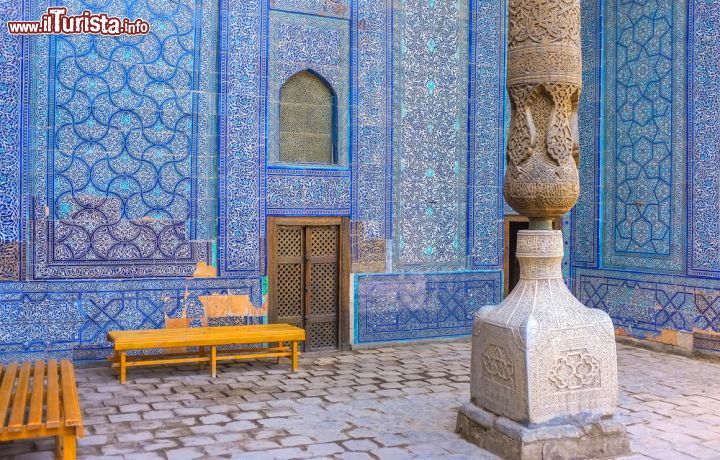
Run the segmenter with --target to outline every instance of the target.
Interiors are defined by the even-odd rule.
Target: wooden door
[[[273,287],[276,297],[274,323],[285,323],[304,328],[303,319],[303,313],[305,278],[304,233],[302,226],[277,226],[277,232],[276,255],[275,259],[276,265],[277,281]]]
[[[345,221],[340,218],[270,218],[268,226],[268,265],[270,304],[269,313],[270,322],[292,324],[305,329],[307,338],[304,347],[305,351],[336,350],[346,343],[346,336],[343,330],[347,325],[345,299],[347,291],[344,275],[349,255],[345,256],[346,245],[343,238],[347,235]]]
[[[337,349],[339,344],[338,324],[339,320],[338,270],[339,266],[339,226],[307,226],[305,230],[305,268],[306,278],[305,282],[304,325],[307,334],[306,347],[309,351]]]

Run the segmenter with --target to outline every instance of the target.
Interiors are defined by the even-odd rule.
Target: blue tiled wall
[[[685,219],[686,95],[686,27],[687,7],[684,1],[657,1],[656,3],[605,1],[605,116],[604,195],[603,260],[605,265],[660,271],[683,271],[685,256]]]
[[[27,199],[28,233],[27,278],[34,280],[131,278],[191,276],[198,262],[211,263],[210,232],[215,216],[215,193],[211,186],[217,152],[215,129],[217,9],[207,7],[202,0],[176,3],[168,10],[158,11],[151,2],[111,2],[106,10],[111,16],[139,16],[153,24],[151,35],[140,38],[97,38],[85,35],[27,39],[26,117],[23,174]],[[73,13],[92,8],[93,2],[69,0],[63,4]],[[39,17],[51,3],[41,0],[31,3],[30,17]]]
[[[405,0],[399,3],[386,43],[392,44],[392,120],[387,122],[393,129],[392,152],[383,154],[391,158],[392,176],[375,176],[376,185],[382,179],[391,186],[384,203],[387,212],[374,214],[370,222],[359,219],[370,238],[384,238],[385,274],[355,276],[354,308],[356,323],[355,335],[358,343],[450,337],[469,334],[474,312],[482,306],[499,302],[502,289],[502,184],[505,116],[504,73],[505,8],[501,2],[478,1],[462,4],[452,1]],[[361,262],[377,253],[353,254]],[[361,206],[354,211],[360,217],[366,213]],[[371,231],[384,229],[385,236]],[[357,163],[361,172],[365,165]]]
[[[500,272],[474,272],[454,273],[401,274],[369,274],[357,275],[355,281],[355,302],[356,316],[355,334],[357,343],[379,342],[462,336],[469,333],[476,312],[483,306],[496,304],[501,300],[499,296],[502,289],[502,276]]]
[[[106,339],[107,332],[119,329],[139,329],[164,327],[166,318],[187,318],[190,325],[200,325],[205,309],[197,296],[236,294],[249,296],[253,303],[261,305],[261,289],[260,280],[245,279],[229,280],[211,279],[187,281],[185,280],[147,280],[46,282],[4,282],[0,291],[0,336],[2,343],[0,359],[40,359],[52,356],[72,357],[76,359],[101,359],[110,353]]]
[[[609,311],[621,333],[681,346],[678,333],[693,341],[696,349],[720,350],[720,339],[715,335],[720,329],[718,272],[720,240],[718,233],[718,198],[717,149],[720,142],[717,120],[720,104],[716,96],[719,77],[716,65],[720,51],[715,38],[720,11],[719,1],[603,1],[583,2],[584,82],[581,121],[582,158],[581,169],[583,192],[579,203],[571,214],[572,228],[565,231],[571,240],[572,283],[577,296],[588,305]]]
[[[467,134],[469,41],[467,35],[469,20],[467,5],[449,0],[438,0],[429,8],[427,0],[404,0],[395,16],[394,120],[393,183],[393,270],[412,271],[464,269],[467,263],[467,167],[468,159]]]
[[[501,290],[501,189],[504,113],[504,8],[493,2],[355,0],[186,0],[159,11],[150,0],[104,2],[102,12],[149,20],[152,32],[146,37],[13,37],[2,31],[0,155],[0,360],[57,355],[94,360],[107,354],[106,332],[115,329],[166,327],[167,318],[184,318],[190,326],[208,322],[200,295],[247,295],[257,310],[241,321],[254,321],[265,314],[261,284],[266,268],[265,220],[268,215],[350,216],[352,221],[352,259],[357,272],[385,272],[358,278],[357,321],[369,327],[358,331],[359,342],[452,336],[469,333],[471,313],[481,305],[498,301]],[[333,167],[295,167],[276,163],[279,88],[289,76],[306,68],[320,74],[337,95],[339,163]],[[385,323],[377,319],[395,313],[376,283],[389,283],[401,291],[425,289],[428,299],[403,297],[403,308],[411,310],[414,320]],[[49,3],[45,0],[0,2],[1,20],[38,19]],[[90,0],[64,0],[71,13],[99,7]],[[404,275],[410,269],[434,273]]]

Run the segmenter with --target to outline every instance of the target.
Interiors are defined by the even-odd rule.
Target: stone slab
[[[562,460],[614,457],[630,453],[629,441],[625,426],[613,417],[590,419],[577,418],[559,423],[548,423],[531,426],[524,426],[505,417],[499,416],[478,407],[471,403],[466,403],[458,412],[456,431],[467,440],[480,447],[506,459],[529,460],[545,459]]]

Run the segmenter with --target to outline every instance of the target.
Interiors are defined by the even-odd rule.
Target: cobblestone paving
[[[78,385],[87,429],[79,447],[79,458],[176,459],[207,458],[289,459],[294,458],[386,459],[424,458],[429,459],[497,459],[463,440],[453,433],[457,408],[469,398],[469,342],[463,341],[375,349],[301,358],[301,371],[291,375],[287,363],[280,365],[253,363],[221,365],[218,378],[210,380],[207,369],[159,367],[141,370],[130,369],[128,385],[120,385],[107,367],[78,369]],[[626,459],[676,459],[693,458],[720,459],[720,364],[669,355],[619,345],[621,393],[620,416],[627,425],[635,454]],[[0,445],[0,457],[23,459],[52,458],[53,441],[41,440]]]

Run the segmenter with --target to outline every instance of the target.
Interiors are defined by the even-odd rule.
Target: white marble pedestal
[[[519,231],[517,253],[521,268],[521,277],[517,286],[500,305],[483,308],[476,316],[473,330],[471,376],[471,402],[459,411],[458,430],[468,439],[488,450],[507,458],[546,458],[544,453],[552,454],[551,459],[582,458],[619,455],[629,451],[626,429],[612,418],[618,399],[616,346],[612,322],[605,312],[585,307],[567,289],[562,276],[563,241],[561,232],[548,230]]]

